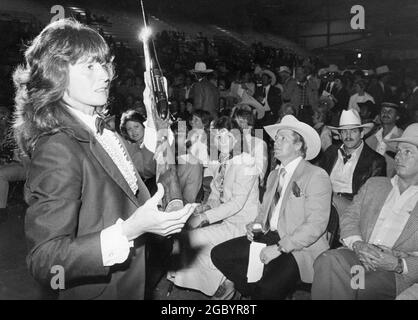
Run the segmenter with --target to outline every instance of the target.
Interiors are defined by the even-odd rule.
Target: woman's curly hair
[[[110,80],[114,77],[113,60],[108,46],[103,37],[93,29],[72,19],[63,19],[53,22],[45,27],[41,32],[32,42],[25,52],[25,65],[18,66],[14,73],[13,78],[16,90],[15,101],[16,110],[14,114],[14,134],[18,145],[24,153],[30,155],[40,137],[53,134],[62,131],[72,134],[71,129],[65,127],[61,119],[68,112],[63,103],[62,98],[68,85],[69,65],[78,62],[96,61],[106,65]]]

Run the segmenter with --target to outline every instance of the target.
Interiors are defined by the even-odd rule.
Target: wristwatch
[[[395,267],[394,271],[399,274],[402,274],[404,270],[403,271],[404,267],[403,260],[404,259],[398,258],[398,262],[396,267]]]

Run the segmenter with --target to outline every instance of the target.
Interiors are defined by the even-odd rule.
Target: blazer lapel
[[[286,188],[285,193],[280,197],[283,197],[279,214],[279,221],[284,218],[284,211],[292,189],[293,185],[293,183],[297,181],[301,176],[304,170],[305,166],[305,160],[302,160],[297,167],[292,176]],[[277,230],[279,230],[278,227]]]
[[[413,235],[417,234],[418,224],[418,203],[417,203],[414,209],[411,211],[410,216],[404,228],[404,229],[397,240],[394,246],[395,247],[397,247],[403,243],[407,240]]]

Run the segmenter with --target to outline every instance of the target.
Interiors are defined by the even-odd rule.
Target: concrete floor
[[[56,299],[55,294],[43,289],[39,285],[30,275],[27,269],[25,260],[27,251],[24,234],[24,214],[26,206],[21,199],[12,199],[9,209],[9,216],[8,220],[0,225],[0,300],[25,300]],[[197,291],[177,287],[173,287],[171,294],[167,295],[170,282],[163,276],[153,293],[153,299],[158,300],[206,300],[210,298]],[[298,300],[306,300],[310,299],[310,294],[303,291],[298,291],[294,294],[293,299]]]

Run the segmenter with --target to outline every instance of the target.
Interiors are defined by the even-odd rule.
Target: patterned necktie
[[[102,113],[98,113],[98,115],[95,121],[96,131],[98,134],[102,135],[104,128],[109,129],[107,130],[116,131],[114,130],[115,124],[115,118],[114,114],[113,116],[106,115]]]
[[[276,192],[274,194],[272,203],[270,205],[267,222],[267,226],[269,224],[274,211],[277,205],[280,198],[284,183],[284,179],[286,174],[286,172],[285,168],[281,168],[278,174],[279,176],[279,180],[277,186]]]
[[[350,158],[351,160],[352,154],[347,154],[342,148],[340,149],[339,150],[343,158],[343,163],[345,164],[347,163]]]
[[[222,154],[222,152],[219,156],[219,160],[220,164],[218,171],[218,175],[216,177],[214,182],[214,186],[216,187],[219,192],[220,196],[220,202],[224,204],[224,198],[223,200],[224,194],[224,180],[227,162],[228,160],[232,158],[232,155],[228,154]]]

